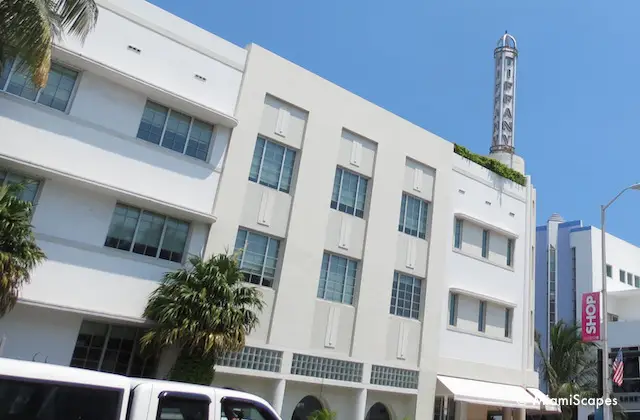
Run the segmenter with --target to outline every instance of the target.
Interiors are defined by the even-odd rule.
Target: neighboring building
[[[19,306],[0,322],[0,335],[6,335],[5,356],[147,376],[156,362],[140,358],[136,349],[144,305],[164,272],[180,268],[188,253],[203,253],[211,224],[217,221],[212,210],[231,130],[238,123],[234,117],[247,52],[144,1],[100,0],[100,16],[96,28],[83,45],[69,42],[54,48],[52,66],[46,88],[35,90],[28,75],[19,72],[16,65],[7,66],[0,79],[0,183],[26,179],[33,180],[24,196],[35,204],[33,224],[37,240],[49,259],[34,271],[31,284],[24,288]]]
[[[536,285],[536,329],[540,334],[543,349],[548,350],[550,326],[561,320],[569,324],[581,322],[582,294],[602,290],[601,230],[591,226],[584,226],[581,220],[565,221],[555,213],[544,226],[537,226]],[[640,371],[638,362],[640,341],[640,299],[640,248],[607,233],[607,263],[606,268],[608,295],[608,326],[610,358],[615,358],[618,348],[623,348],[625,366],[623,387],[613,386],[613,390],[632,419],[640,418]],[[586,419],[590,410],[580,410],[580,419]],[[547,384],[540,378],[540,389],[546,392]]]
[[[0,160],[4,182],[27,178],[32,181],[24,196],[36,204],[33,223],[37,239],[49,258],[33,275],[16,309],[0,321],[0,334],[5,335],[4,356],[149,377],[166,368],[161,361],[140,356],[136,341],[145,325],[141,311],[163,273],[180,267],[188,254],[211,254],[235,248],[241,251],[240,263],[249,281],[262,290],[267,305],[243,352],[225,355],[218,366],[215,382],[265,396],[286,419],[300,419],[321,406],[338,412],[340,418],[361,420],[414,419],[484,420],[490,416],[524,420],[525,408],[536,414],[541,409],[537,375],[534,370],[534,318],[535,192],[530,177],[521,176],[521,185],[454,153],[454,145],[253,44],[244,50],[142,1],[98,0],[101,12],[97,28],[84,45],[69,43],[56,47],[48,87],[36,92],[26,76],[11,68],[0,77]],[[517,54],[515,40],[505,33],[496,49],[495,126],[490,155],[524,174],[524,160],[514,154],[515,73]]]

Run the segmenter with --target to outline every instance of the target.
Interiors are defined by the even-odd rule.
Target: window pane
[[[32,77],[27,69],[18,69],[18,64],[17,66],[12,74],[7,87],[7,92],[17,95],[30,100],[35,100],[37,95],[38,90],[33,83],[31,79]]]
[[[160,141],[165,122],[167,118],[168,108],[162,106],[151,102],[147,102],[138,131],[137,137],[141,139],[146,140],[155,144],[160,144]]]
[[[404,228],[406,207],[407,195],[403,193],[402,196],[401,203],[401,207],[400,211],[399,220],[398,230],[403,233]]]
[[[342,175],[343,172],[341,168],[337,168],[336,171],[334,178],[334,184],[332,193],[331,208],[336,209],[337,209],[338,205]]]
[[[77,339],[70,366],[95,370],[99,370],[99,364],[104,346],[105,346],[108,329],[108,325],[87,321],[83,321]]]
[[[321,269],[319,285],[318,290],[317,297],[324,299],[326,290],[326,282],[328,274],[330,256],[326,252],[323,256],[323,259]]]
[[[117,205],[110,225],[105,243],[105,246],[129,251],[131,247],[135,230],[140,214],[139,210],[121,205]]]
[[[279,190],[285,192],[289,192],[291,184],[292,179],[296,152],[290,149],[286,149],[285,155],[284,166],[283,164]]]
[[[132,252],[155,257],[157,254],[166,217],[146,211],[144,211],[140,220],[138,230],[135,239],[135,243]]]
[[[165,131],[162,142],[162,146],[169,149],[182,153],[184,149],[190,125],[191,119],[190,117],[172,110],[169,114],[169,118],[167,122]]]
[[[209,403],[205,401],[168,397],[159,399],[158,413],[157,420],[208,420]]]
[[[189,229],[189,224],[175,219],[167,218],[165,231],[159,256],[160,259],[176,262],[182,262],[184,252],[186,246]]]
[[[359,177],[356,175],[346,171],[343,171],[342,182],[338,210],[351,214],[355,214],[356,193],[357,193]]]
[[[427,227],[428,209],[428,205],[429,204],[424,201],[420,200],[420,204],[421,208],[419,224],[418,229],[418,235],[421,239],[425,239],[426,237]]]
[[[199,121],[194,120],[189,137],[188,146],[187,144],[186,154],[201,160],[206,161],[208,156],[210,144],[213,133],[213,126]]]
[[[259,137],[256,142],[256,147],[255,145],[254,152],[250,171],[249,180],[257,183],[260,172],[262,158],[266,141],[264,139]]]
[[[48,83],[41,93],[38,102],[42,104],[61,111],[65,111],[69,102],[77,77],[78,73],[70,69],[64,67],[58,64],[52,64],[49,74]]]
[[[281,167],[284,157],[285,148],[282,146],[268,141],[265,148],[260,176],[259,183],[266,186],[277,189],[280,177]]]
[[[39,186],[39,182],[14,173],[0,172],[0,186],[6,181],[6,185],[17,184],[22,184],[23,188],[18,198],[21,200],[33,203],[37,194]]]
[[[368,180],[362,177],[359,177],[359,183],[357,197],[356,196],[355,215],[358,217],[363,217],[367,191],[368,185]]]
[[[235,248],[239,253],[240,268],[246,275],[245,281],[269,287],[273,285],[277,266],[280,241],[276,239],[252,232],[240,229],[237,236]]]
[[[320,277],[318,293],[318,297],[328,300],[343,303],[352,304],[355,286],[355,282],[357,271],[357,262],[333,255],[324,254]]]
[[[14,62],[13,59],[9,59],[5,60],[4,64],[0,73],[0,90],[4,90],[9,77],[10,72]]]

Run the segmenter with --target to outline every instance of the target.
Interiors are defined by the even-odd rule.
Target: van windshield
[[[122,390],[87,386],[75,384],[67,384],[0,377],[0,419],[5,420],[118,420],[122,395]]]

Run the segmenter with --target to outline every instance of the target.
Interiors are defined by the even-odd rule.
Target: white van
[[[0,420],[237,420],[282,420],[272,407],[262,398],[238,391],[176,382],[130,378],[123,376],[70,367],[0,358]]]

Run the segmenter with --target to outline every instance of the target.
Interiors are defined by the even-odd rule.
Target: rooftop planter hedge
[[[510,180],[522,186],[526,186],[526,178],[523,174],[508,167],[495,159],[483,156],[470,151],[464,147],[454,143],[454,152],[459,155],[495,173],[500,176]]]

